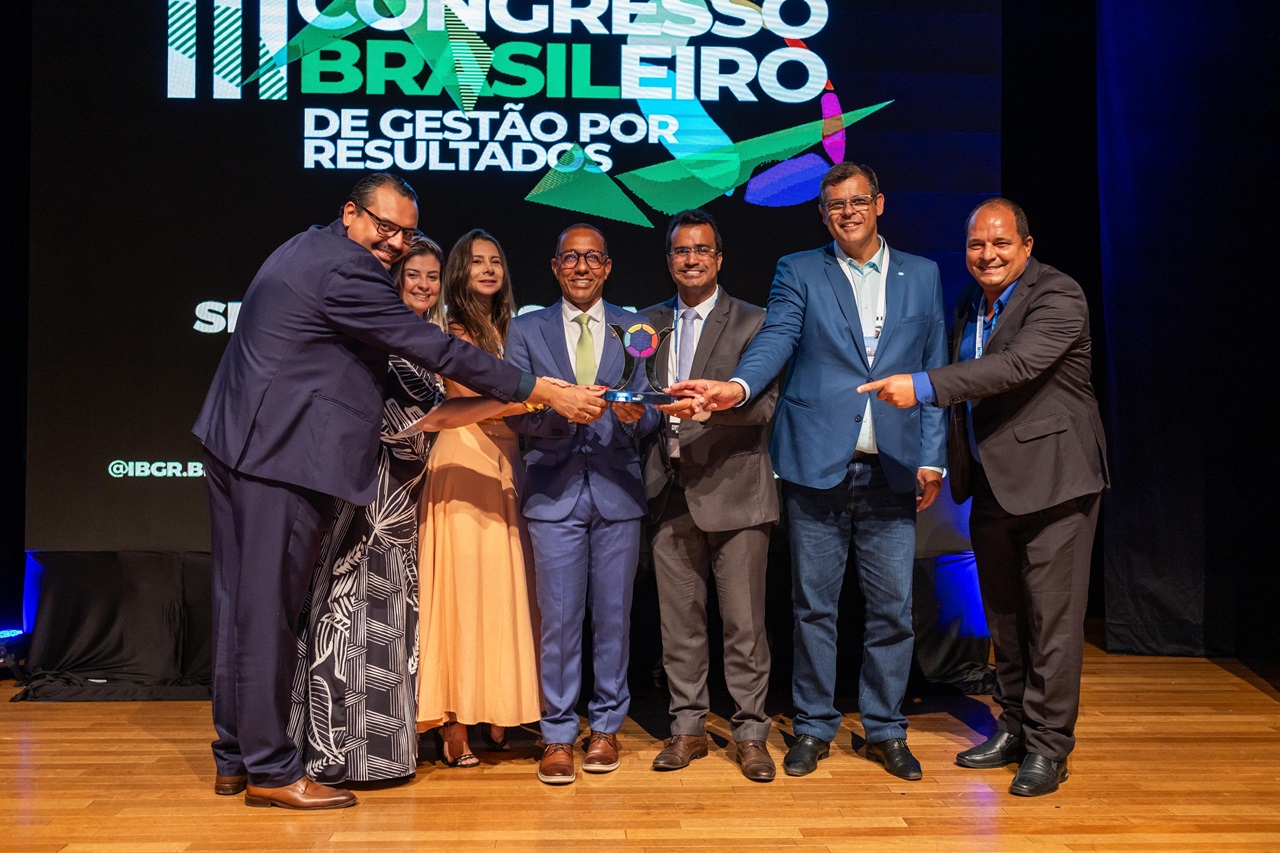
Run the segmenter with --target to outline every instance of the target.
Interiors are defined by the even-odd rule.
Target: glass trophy
[[[610,402],[625,402],[651,405],[673,403],[676,398],[659,390],[660,383],[657,377],[657,355],[675,328],[669,327],[659,332],[646,323],[638,323],[625,330],[618,324],[608,324],[615,336],[622,341],[624,349],[624,369],[617,388],[605,391],[603,398]],[[641,391],[626,390],[632,379],[638,363],[644,363],[649,390]]]

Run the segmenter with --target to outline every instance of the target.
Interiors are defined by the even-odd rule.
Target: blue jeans
[[[793,732],[833,741],[842,720],[834,705],[838,605],[852,541],[859,581],[866,601],[865,629],[858,704],[866,739],[873,742],[906,737],[907,721],[901,712],[913,651],[911,590],[915,539],[915,492],[898,494],[891,489],[875,456],[867,460],[850,461],[844,482],[831,489],[815,489],[784,481],[782,492],[789,521],[791,543],[794,633],[793,699],[797,709]]]

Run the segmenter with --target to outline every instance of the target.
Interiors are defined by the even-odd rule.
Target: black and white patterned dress
[[[334,526],[324,540],[303,619],[299,666],[294,679],[289,731],[301,750],[307,776],[326,783],[393,779],[413,775],[417,760],[416,688],[419,642],[418,635],[417,510],[429,451],[434,435],[417,432],[406,438],[393,438],[444,400],[443,386],[437,376],[400,358],[391,357],[386,387],[377,497],[367,508],[336,500]]]

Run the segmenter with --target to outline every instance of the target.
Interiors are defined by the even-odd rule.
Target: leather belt
[[[871,463],[878,461],[878,453],[872,453],[861,451],[855,451],[851,460],[860,462]]]

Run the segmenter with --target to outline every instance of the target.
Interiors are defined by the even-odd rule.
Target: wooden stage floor
[[[1085,667],[1083,707],[1070,779],[1055,796],[1021,800],[1006,793],[1014,769],[964,770],[952,764],[955,752],[981,740],[993,723],[989,697],[933,697],[912,703],[910,743],[925,767],[923,782],[899,782],[861,756],[860,726],[851,714],[829,759],[810,777],[755,784],[744,780],[723,747],[728,725],[717,717],[710,726],[720,745],[685,771],[658,774],[648,767],[666,730],[648,731],[631,718],[622,732],[623,764],[611,775],[583,776],[570,786],[550,787],[536,781],[534,735],[522,732],[524,748],[499,757],[486,753],[482,768],[458,771],[428,761],[409,784],[359,791],[359,807],[313,814],[244,807],[241,798],[213,796],[208,702],[12,704],[13,680],[0,683],[0,850],[63,853],[197,851],[605,850],[648,851],[946,851],[1280,851],[1280,693],[1235,661],[1111,656],[1089,646]],[[789,720],[780,719],[770,742],[780,760]]]

